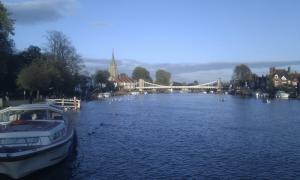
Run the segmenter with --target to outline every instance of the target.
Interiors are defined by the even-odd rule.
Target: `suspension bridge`
[[[143,79],[140,79],[136,88],[136,89],[140,91],[149,90],[161,89],[165,90],[168,89],[172,90],[179,89],[177,90],[189,89],[210,90],[214,90],[221,91],[222,87],[222,84],[220,79],[219,79],[216,81],[214,81],[207,83],[196,85],[187,86],[189,85],[178,86],[170,85],[169,86],[165,85],[161,85],[144,81]]]

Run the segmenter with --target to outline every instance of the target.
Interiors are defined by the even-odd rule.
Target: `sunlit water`
[[[129,96],[115,98],[104,101],[94,101],[83,104],[80,112],[76,115],[77,133],[78,141],[77,152],[62,163],[29,176],[28,179],[40,178],[45,179],[150,179],[239,179],[243,178],[250,179],[295,179],[300,177],[300,101],[295,100],[273,101],[269,104],[264,103],[260,100],[252,99],[243,99],[238,97],[228,96],[196,94],[155,94],[153,95]],[[225,98],[224,102],[219,100]]]

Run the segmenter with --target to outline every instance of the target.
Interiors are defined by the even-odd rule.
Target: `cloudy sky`
[[[45,33],[50,30],[62,31],[69,37],[79,53],[87,60],[87,65],[93,65],[90,69],[96,68],[98,63],[100,68],[105,66],[103,59],[111,58],[111,52],[114,47],[119,62],[123,61],[124,71],[130,71],[133,65],[144,65],[150,68],[159,65],[175,73],[174,77],[181,79],[199,79],[204,75],[212,77],[219,76],[229,77],[233,67],[228,67],[238,63],[247,63],[251,65],[256,63],[267,62],[264,66],[253,71],[264,71],[275,62],[283,62],[282,67],[290,66],[298,68],[297,63],[300,59],[300,1],[296,0],[104,0],[98,1],[76,0],[2,0],[16,21],[14,38],[17,48],[21,50],[32,44],[42,46],[45,41]],[[208,68],[204,70],[203,67],[210,67],[215,64],[215,69]],[[184,71],[177,72],[178,67],[186,70]],[[226,68],[220,69],[223,65],[227,62]],[[93,59],[93,64],[89,60]]]

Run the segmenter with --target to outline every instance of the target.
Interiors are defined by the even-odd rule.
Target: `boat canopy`
[[[49,110],[59,113],[63,113],[63,109],[60,107],[56,105],[50,104],[23,104],[25,105],[21,105],[13,107],[9,107],[2,110],[0,110],[0,113],[4,113],[10,111],[18,111],[22,110],[22,111],[39,110]]]
[[[12,122],[18,120],[63,120],[63,110],[57,106],[56,105],[46,104],[25,104],[27,105],[22,105],[14,107],[9,107],[0,111],[0,124],[4,124]]]

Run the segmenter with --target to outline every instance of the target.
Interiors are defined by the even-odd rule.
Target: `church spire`
[[[112,54],[112,61],[115,62],[114,53],[114,49],[113,47]]]
[[[114,50],[113,48],[112,54],[112,58],[111,62],[109,66],[109,70],[110,78],[111,80],[115,80],[118,76],[117,64],[116,63],[114,55]]]

